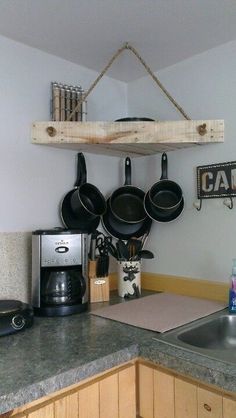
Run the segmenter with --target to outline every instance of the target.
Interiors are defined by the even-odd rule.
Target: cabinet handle
[[[211,408],[208,404],[204,403],[204,407],[206,411],[211,412]]]

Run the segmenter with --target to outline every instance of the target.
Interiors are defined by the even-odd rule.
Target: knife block
[[[97,277],[97,260],[89,260],[88,272],[89,280],[89,297],[90,303],[109,301],[109,295],[110,291],[109,284],[109,276],[101,277]]]
[[[90,295],[90,303],[99,302],[109,301],[109,289],[109,276],[105,276],[107,277],[99,277],[91,278],[89,279]]]

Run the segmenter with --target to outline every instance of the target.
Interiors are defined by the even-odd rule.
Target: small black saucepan
[[[180,215],[182,211],[184,206],[184,202],[182,190],[180,186],[174,181],[168,180],[167,169],[167,157],[166,153],[162,153],[162,172],[160,180],[152,186],[150,190],[147,193],[144,200],[144,206],[147,213],[152,219],[161,222],[167,222],[171,221],[175,219]]]
[[[100,216],[106,211],[106,202],[104,197],[96,187],[89,183],[87,183],[87,174],[84,156],[82,153],[78,153],[77,172],[77,178],[73,189],[68,192],[64,197],[61,203],[61,217],[65,226],[70,229],[77,229],[82,232],[91,233],[98,227],[100,220]],[[71,203],[73,198],[73,204]]]
[[[143,204],[145,193],[139,188],[131,185],[131,161],[129,157],[126,157],[125,162],[125,182],[123,186],[115,190],[110,197],[109,200],[110,209],[114,218],[119,221],[130,224],[137,224],[145,220],[146,216]]]

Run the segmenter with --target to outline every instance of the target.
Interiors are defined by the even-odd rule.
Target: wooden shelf
[[[206,120],[190,121],[186,121],[143,122],[34,122],[32,128],[32,143],[37,144],[43,144],[63,148],[72,149],[80,151],[112,155],[123,155],[142,156],[154,154],[161,152],[207,144],[224,142],[224,120]]]

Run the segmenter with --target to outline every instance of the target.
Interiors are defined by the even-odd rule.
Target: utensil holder
[[[118,295],[121,297],[133,298],[141,296],[141,261],[119,261],[118,264]]]

